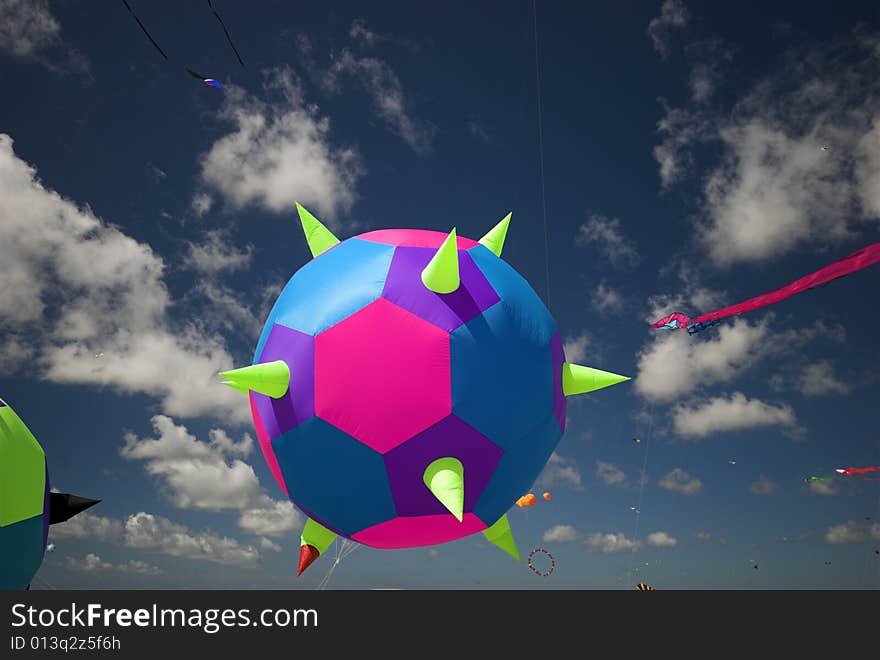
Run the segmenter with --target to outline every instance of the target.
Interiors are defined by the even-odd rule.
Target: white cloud
[[[596,461],[596,476],[606,485],[623,485],[625,481],[625,473],[619,468],[613,464],[601,461]]]
[[[620,532],[614,533],[595,533],[588,536],[584,542],[586,547],[590,550],[607,554],[624,552],[637,550],[642,544],[638,541],[627,538],[624,533]]]
[[[797,384],[799,391],[806,396],[813,397],[828,395],[840,395],[847,394],[851,388],[849,384],[840,380],[835,376],[832,364],[827,360],[805,366],[801,372]]]
[[[213,199],[209,194],[202,192],[194,194],[191,205],[193,211],[197,217],[201,217],[210,211],[213,205]]]
[[[652,40],[655,49],[664,59],[669,53],[669,46],[668,41],[673,30],[682,28],[687,25],[690,17],[688,11],[681,0],[663,0],[660,16],[655,18],[650,21],[647,31]]]
[[[718,135],[728,156],[722,166],[712,172],[707,181],[705,191],[709,222],[698,227],[698,237],[707,249],[709,257],[720,266],[745,261],[762,261],[792,251],[799,243],[822,236],[823,240],[835,241],[848,237],[845,218],[851,215],[851,186],[841,176],[842,161],[822,150],[819,136],[790,136],[784,128],[768,124],[760,117],[741,124],[723,127]]]
[[[675,492],[686,495],[695,495],[700,492],[702,488],[702,484],[701,480],[690,475],[680,468],[674,468],[661,479],[659,483],[660,487]]]
[[[141,512],[130,516],[126,519],[123,543],[126,547],[178,557],[203,560],[221,564],[249,567],[257,565],[260,558],[259,552],[254,546],[243,546],[236,540],[229,537],[222,537],[210,531],[194,532],[182,524],[175,523],[161,516]]]
[[[717,38],[697,42],[686,47],[686,51],[689,57],[696,60],[691,70],[689,81],[692,100],[697,103],[707,102],[714,93],[722,74],[722,65],[732,59],[732,52],[724,46],[721,40]]]
[[[242,530],[263,536],[285,536],[301,530],[305,523],[305,518],[288,500],[276,501],[266,498],[260,506],[244,510],[239,519],[239,526]]]
[[[651,401],[662,402],[677,400],[702,386],[730,381],[741,376],[750,368],[773,359],[773,364],[779,364],[782,357],[787,356],[800,360],[803,355],[803,347],[816,340],[828,340],[840,343],[845,342],[845,332],[841,326],[828,326],[818,322],[808,327],[771,331],[773,317],[771,313],[753,324],[746,319],[738,318],[726,322],[698,340],[682,331],[658,330],[638,354],[635,388],[638,393]],[[671,311],[680,311],[681,298],[654,299],[651,322]],[[691,295],[710,296],[704,289]],[[712,309],[713,305],[705,305],[696,309]]]
[[[353,76],[364,88],[372,100],[375,112],[392,132],[400,137],[417,153],[426,153],[431,151],[436,128],[428,122],[412,117],[408,108],[409,103],[399,78],[386,62],[374,57],[357,57],[348,48],[344,50],[335,58],[324,79],[324,86],[331,90],[339,90],[339,78],[344,75]]]
[[[852,521],[846,523],[830,527],[825,534],[825,541],[830,544],[838,544],[861,543],[869,541],[880,541],[880,523],[874,522],[870,524],[863,524]]]
[[[705,101],[712,95],[718,76],[717,71],[708,63],[699,63],[692,68],[690,76],[690,85],[693,100],[699,102]]]
[[[84,73],[88,71],[88,61],[80,52],[67,46],[61,39],[61,25],[50,9],[47,0],[0,0],[0,49],[16,57],[37,61],[52,71]]]
[[[766,362],[771,357],[778,363],[780,357],[787,355],[801,357],[804,346],[821,338],[839,343],[845,342],[846,332],[841,326],[826,326],[818,321],[809,327],[772,332],[769,327],[773,316],[767,316],[753,325],[742,317],[722,325],[701,341],[696,341],[684,332],[657,330],[652,340],[639,352],[635,384],[637,392],[651,401],[664,402],[678,399],[703,385],[727,382],[739,377],[750,367]],[[677,305],[668,299],[653,310],[651,320],[676,309]],[[712,304],[697,308],[711,309]]]
[[[561,456],[557,453],[553,451],[544,469],[537,479],[536,484],[548,487],[557,484],[568,484],[576,490],[582,490],[582,477],[580,472],[573,460]]]
[[[669,548],[677,545],[677,539],[664,531],[656,531],[658,532],[651,533],[647,535],[646,540],[647,545],[659,548]]]
[[[95,216],[89,207],[80,207],[40,183],[35,170],[14,154],[10,137],[0,133],[0,261],[4,268],[5,285],[0,292],[0,322],[15,336],[27,334],[37,362],[28,373],[56,383],[108,386],[125,393],[142,393],[159,397],[165,413],[189,417],[212,414],[241,424],[251,417],[240,396],[218,384],[216,373],[233,365],[221,338],[202,330],[197,324],[174,324],[168,314],[174,303],[163,280],[164,262],[148,245],[140,243]],[[99,361],[93,356],[101,351],[105,357]]]
[[[772,481],[770,478],[763,474],[761,474],[758,480],[752,483],[749,489],[751,494],[760,495],[768,495],[774,493],[778,488],[778,484]]]
[[[99,556],[93,553],[89,553],[84,558],[67,557],[66,561],[68,568],[90,572],[111,572],[148,575],[160,575],[163,571],[158,567],[139,560],[130,560],[123,564],[115,564],[105,561]]]
[[[123,527],[120,521],[112,518],[99,516],[86,512],[81,513],[65,522],[56,524],[49,527],[49,534],[51,539],[69,539],[73,540],[90,539],[98,541],[113,542],[117,541],[121,536]]]
[[[619,291],[609,286],[604,282],[600,282],[592,293],[591,298],[592,304],[599,312],[608,313],[617,313],[623,310],[623,298]]]
[[[32,360],[36,352],[33,346],[27,340],[24,336],[10,335],[0,338],[0,361],[4,366],[6,373],[12,373],[16,371]]]
[[[780,426],[795,437],[804,431],[798,426],[794,410],[787,404],[775,406],[756,399],[749,399],[740,392],[735,392],[729,396],[719,396],[695,405],[678,404],[672,411],[674,427],[677,434],[686,438],[704,438],[714,433]]]
[[[383,40],[382,36],[371,30],[367,27],[366,20],[361,18],[355,18],[352,22],[349,35],[353,41],[362,40],[367,46],[371,47],[375,46],[377,42]]]
[[[623,234],[621,221],[616,218],[610,218],[597,214],[592,214],[586,223],[580,225],[575,241],[576,246],[588,246],[595,243],[600,253],[606,259],[616,268],[626,268],[635,266],[641,259],[635,244]]]
[[[157,439],[141,439],[132,433],[125,434],[125,445],[119,452],[125,459],[144,460],[147,473],[163,478],[165,486],[165,494],[176,507],[215,511],[226,510],[243,510],[264,498],[257,478],[252,467],[240,459],[228,459],[226,454],[246,456],[253,449],[253,439],[246,433],[238,443],[233,442],[223,430],[212,430],[210,443],[200,441],[181,425],[175,425],[172,419],[158,414],[151,419]]]
[[[586,333],[582,333],[577,336],[563,343],[563,349],[565,356],[567,362],[574,363],[581,363],[585,360],[590,342],[588,335]]]
[[[811,493],[823,496],[835,496],[839,494],[838,484],[836,480],[832,479],[827,479],[820,481],[811,481],[808,485],[808,489]]]
[[[271,540],[265,537],[260,537],[259,541],[260,547],[263,551],[278,552],[282,551],[282,547],[278,544]]]
[[[330,125],[327,117],[320,117],[316,108],[305,104],[297,81],[289,68],[273,70],[269,85],[270,89],[280,91],[284,99],[275,105],[247,95],[239,88],[228,86],[224,104],[219,116],[236,127],[233,131],[218,140],[200,159],[202,183],[223,197],[236,210],[255,203],[270,212],[294,213],[294,202],[298,201],[327,220],[331,220],[340,213],[350,209],[355,199],[355,185],[362,172],[359,158],[352,148],[334,148],[330,141]]]
[[[854,238],[862,224],[875,223],[880,213],[880,134],[876,104],[880,83],[875,75],[877,35],[856,31],[855,36],[820,47],[806,44],[788,52],[780,69],[757,84],[730,108],[666,109],[666,118],[657,126],[663,138],[655,152],[664,186],[681,179],[695,160],[689,148],[699,142],[715,142],[720,148],[720,159],[697,169],[702,180],[702,212],[695,221],[696,238],[712,262],[719,266],[768,260],[792,252],[809,243],[826,247]]]
[[[659,102],[664,107],[665,115],[657,122],[657,132],[662,138],[661,142],[653,148],[653,156],[658,163],[662,189],[666,189],[675,183],[685,178],[693,169],[695,162],[689,148],[692,144],[709,140],[713,135],[713,122],[699,113],[670,107],[664,98],[660,98]]]
[[[202,273],[211,274],[227,271],[233,271],[247,268],[250,264],[253,254],[253,245],[247,245],[242,249],[232,243],[229,234],[221,230],[212,230],[207,233],[204,241],[198,243],[188,242],[188,254],[184,261],[186,265]]]
[[[87,539],[108,542],[118,546],[172,556],[203,560],[221,564],[248,566],[255,566],[260,560],[259,550],[252,546],[242,546],[240,542],[230,537],[222,537],[210,530],[195,532],[182,524],[176,523],[164,517],[143,512],[128,516],[124,522],[116,519],[99,517],[86,513],[81,514],[64,523],[50,526],[50,539]],[[130,569],[140,562],[130,563],[124,565]]]
[[[638,372],[634,383],[637,392],[649,399],[660,402],[678,399],[701,385],[706,385],[733,379],[754,363],[759,354],[758,348],[770,333],[765,322],[752,325],[743,319],[736,319],[733,323],[720,326],[706,341],[696,341],[683,331],[658,331],[653,341],[638,354]]]
[[[577,540],[580,536],[576,528],[570,525],[556,525],[544,532],[542,539],[544,543],[556,543],[571,542]]]
[[[857,165],[856,170],[856,184],[864,214],[880,218],[880,116],[875,116],[872,123],[872,128],[860,138],[855,153]]]
[[[230,333],[236,333],[251,338],[255,342],[260,333],[267,314],[258,315],[246,303],[247,298],[240,293],[220,283],[214,277],[203,277],[196,282],[187,294],[186,300],[198,297],[209,303],[203,310],[201,316],[201,321],[218,331],[222,329]],[[239,397],[246,403],[248,399]]]
[[[703,541],[708,542],[712,540],[712,534],[707,531],[698,531],[695,535],[696,539]]]

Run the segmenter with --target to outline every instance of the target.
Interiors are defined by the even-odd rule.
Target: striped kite
[[[693,318],[677,312],[670,314],[651,324],[651,328],[686,329],[690,335],[708,328],[719,324],[721,319],[752,311],[781,301],[803,291],[824,285],[834,280],[880,262],[880,243],[876,243],[861,249],[838,261],[769,293],[762,294],[739,303]]]

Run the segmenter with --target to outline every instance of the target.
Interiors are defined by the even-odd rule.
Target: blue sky
[[[45,446],[54,485],[104,502],[52,531],[56,549],[47,556],[34,586],[86,588],[627,588],[643,580],[660,589],[877,588],[880,582],[880,484],[842,477],[807,485],[803,479],[842,467],[880,465],[877,293],[880,271],[872,268],[695,336],[650,330],[646,325],[668,311],[693,315],[763,293],[880,239],[879,14],[861,2],[809,3],[793,11],[784,3],[637,2],[608,4],[537,3],[537,71],[532,2],[331,4],[215,2],[247,67],[241,68],[206,3],[130,2],[170,60],[154,50],[122,3],[0,1],[0,62],[5,102],[0,107],[0,392]],[[396,551],[357,548],[328,577],[335,549],[295,579],[302,515],[285,500],[256,448],[247,403],[217,382],[216,371],[249,363],[263,320],[283,284],[310,256],[293,208],[299,200],[342,237],[385,226],[448,230],[477,239],[510,210],[514,214],[503,257],[532,283],[558,321],[570,360],[633,376],[633,381],[570,402],[568,429],[535,487],[554,499],[508,513],[521,551],[547,547],[558,563],[554,575],[542,580],[476,535],[443,546]],[[217,79],[225,89],[208,88],[184,73],[185,66]],[[539,149],[539,99],[544,150]]]

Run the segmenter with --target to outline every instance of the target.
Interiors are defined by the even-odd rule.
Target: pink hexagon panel
[[[315,414],[380,453],[385,453],[449,415],[451,410],[450,342],[448,333],[390,302],[380,298],[318,335],[315,340]]]

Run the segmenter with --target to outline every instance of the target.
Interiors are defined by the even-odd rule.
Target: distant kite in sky
[[[880,472],[880,466],[870,466],[868,467],[858,468],[852,467],[841,469],[836,469],[835,472],[844,476],[855,476],[866,479],[877,480],[870,477],[863,476],[868,473]]]
[[[555,559],[549,551],[543,548],[539,547],[532,550],[529,555],[527,564],[529,569],[541,577],[549,577],[554,572],[556,565]],[[536,564],[534,560],[537,555],[544,555],[549,562],[549,566],[544,569],[539,568]]]
[[[781,301],[800,292],[829,283],[833,280],[847,275],[880,262],[880,243],[875,243],[859,250],[840,260],[771,292],[754,297],[747,300],[697,317],[692,319],[680,313],[672,313],[651,324],[652,328],[680,329],[685,327],[690,335],[710,327],[719,324],[721,319],[752,311]]]
[[[201,80],[205,84],[215,88],[222,89],[222,85],[216,80],[205,76],[188,68],[187,67],[187,72],[192,76],[197,79]]]
[[[517,506],[521,508],[524,507],[533,507],[537,503],[537,499],[535,495],[530,493],[519,498],[516,502]]]

